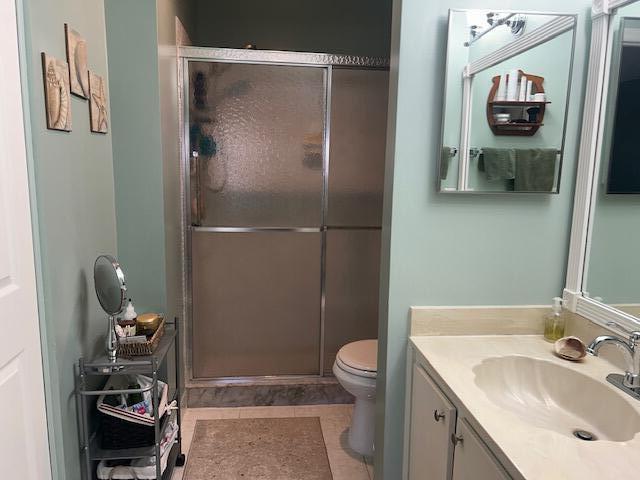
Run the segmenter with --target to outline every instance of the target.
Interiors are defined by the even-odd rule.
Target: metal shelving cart
[[[92,480],[97,478],[96,467],[100,460],[122,460],[155,457],[156,479],[170,479],[175,467],[183,465],[185,460],[181,445],[181,421],[179,380],[180,376],[179,359],[178,323],[176,318],[173,323],[165,323],[165,332],[152,355],[126,358],[117,358],[115,363],[109,361],[106,354],[91,361],[80,358],[77,366],[76,389],[76,401],[82,463],[81,467],[83,480]],[[109,450],[101,449],[97,428],[92,418],[97,397],[104,394],[129,394],[152,391],[154,419],[154,446]],[[135,374],[147,375],[153,380],[150,387],[137,389],[106,390],[94,386],[104,385],[107,377],[113,375],[133,375]],[[175,414],[178,427],[176,442],[171,446],[165,469],[162,473],[161,450],[161,441],[164,428]],[[158,419],[159,394],[158,381],[161,376],[166,376],[166,382],[169,386],[168,404],[175,400],[177,407],[174,411],[168,410]],[[175,384],[172,389],[169,380],[169,369],[166,361],[173,346],[175,354]]]

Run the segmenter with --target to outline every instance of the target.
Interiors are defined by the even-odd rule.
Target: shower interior
[[[385,59],[285,52],[183,47],[181,53],[184,133],[183,144],[185,200],[184,225],[187,338],[185,352],[186,386],[202,395],[203,389],[234,385],[331,384],[331,370],[338,348],[351,341],[377,337],[379,269],[388,83],[388,66]],[[218,395],[210,395],[211,404],[217,404]]]

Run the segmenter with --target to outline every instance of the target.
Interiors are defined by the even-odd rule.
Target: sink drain
[[[573,435],[577,438],[584,441],[593,441],[597,440],[597,438],[593,433],[583,430],[578,429],[573,431]]]

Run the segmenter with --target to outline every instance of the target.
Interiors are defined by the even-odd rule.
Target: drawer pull
[[[460,443],[460,444],[463,443],[463,437],[454,433],[452,433],[451,436],[451,440],[454,446]]]
[[[434,409],[433,416],[435,421],[438,422],[442,419],[444,419],[446,418],[446,414],[444,412],[440,412],[436,409],[435,411]]]

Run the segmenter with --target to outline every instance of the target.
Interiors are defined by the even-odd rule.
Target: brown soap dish
[[[572,336],[569,336],[558,339],[554,344],[555,353],[560,357],[567,360],[574,361],[580,360],[586,356],[587,352],[586,346],[579,338]]]

